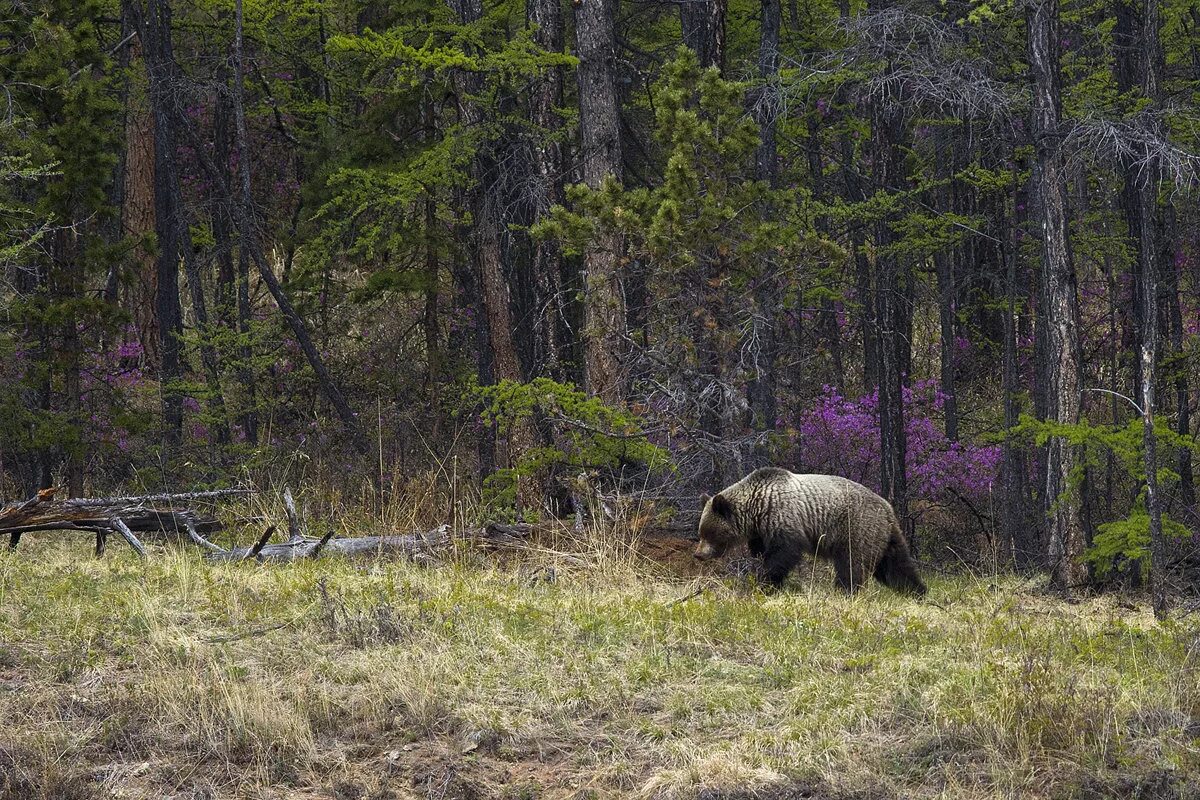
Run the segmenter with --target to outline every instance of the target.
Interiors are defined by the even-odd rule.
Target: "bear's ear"
[[[701,497],[701,507],[702,509],[706,507],[711,497],[708,493],[703,493]]]
[[[712,498],[712,509],[714,513],[726,518],[731,518],[733,511],[733,507],[729,499],[722,494],[719,493]]]

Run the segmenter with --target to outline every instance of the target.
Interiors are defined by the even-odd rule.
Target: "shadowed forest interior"
[[[54,485],[73,496],[292,482],[318,488],[327,514],[417,505],[433,521],[571,518],[593,503],[648,502],[657,526],[694,527],[698,498],[765,464],[852,477],[890,499],[919,557],[946,564],[1045,571],[1060,589],[1105,583],[1187,589],[1196,516],[1193,464],[1200,241],[1195,235],[1200,12],[1187,2],[814,2],[474,0],[379,2],[363,0],[16,0],[3,18],[0,219],[0,489],[10,501]]]

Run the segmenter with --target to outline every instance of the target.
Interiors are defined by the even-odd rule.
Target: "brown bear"
[[[705,495],[694,556],[703,561],[721,556],[733,543],[746,542],[751,553],[763,558],[766,581],[777,588],[806,554],[833,560],[838,585],[851,592],[862,587],[870,575],[896,591],[923,596],[927,590],[917,572],[891,505],[872,490],[854,481],[837,476],[818,474],[798,474],[779,468],[761,468],[711,498]]]

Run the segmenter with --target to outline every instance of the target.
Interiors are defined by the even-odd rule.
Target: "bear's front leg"
[[[788,574],[798,565],[803,555],[802,549],[796,542],[785,540],[780,542],[778,538],[765,548],[763,555],[764,573],[765,581],[772,587],[777,589],[781,587]]]

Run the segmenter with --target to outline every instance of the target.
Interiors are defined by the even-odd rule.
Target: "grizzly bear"
[[[837,476],[818,474],[798,474],[779,468],[761,468],[712,497],[705,496],[694,556],[702,561],[719,557],[733,544],[745,541],[752,555],[761,556],[767,583],[778,588],[806,553],[833,561],[838,585],[851,593],[863,586],[869,575],[898,592],[921,595],[928,591],[917,572],[891,505],[872,490],[854,481]]]

